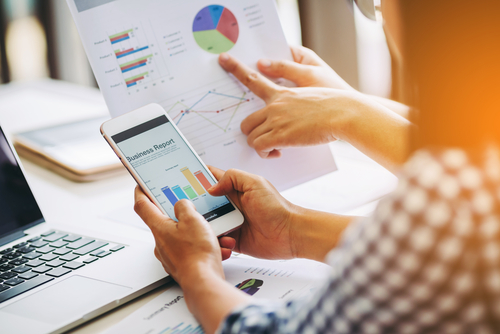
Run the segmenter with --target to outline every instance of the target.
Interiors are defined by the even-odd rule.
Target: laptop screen
[[[34,197],[9,145],[1,128],[0,129],[0,239],[11,233],[22,230],[42,221],[43,217]]]

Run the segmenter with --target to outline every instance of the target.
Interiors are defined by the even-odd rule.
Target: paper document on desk
[[[312,261],[300,259],[285,261],[271,261],[254,259],[240,254],[224,262],[224,269],[226,280],[255,298],[275,300],[287,300],[293,298],[304,298],[319,287],[331,271],[330,267],[324,264]],[[106,334],[122,334],[126,333],[145,334],[176,334],[181,333],[186,334],[203,333],[203,329],[189,311],[185,302],[183,292],[177,284],[169,289],[153,300],[107,331]]]
[[[67,0],[77,26],[95,75],[113,117],[152,103],[159,103],[173,119],[205,163],[225,169],[237,168],[261,175],[272,181],[278,189],[283,190],[335,170],[335,164],[328,146],[284,150],[282,158],[274,160],[263,160],[247,145],[245,136],[241,133],[240,124],[247,116],[265,106],[264,102],[221,68],[218,63],[218,54],[228,52],[255,69],[259,58],[282,59],[293,59],[282,30],[274,1],[260,0],[219,1],[215,4],[207,0]]]

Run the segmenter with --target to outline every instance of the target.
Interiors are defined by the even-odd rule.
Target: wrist
[[[294,254],[296,258],[304,258],[323,262],[329,251],[336,247],[344,230],[355,217],[335,215],[323,212],[301,208],[293,217],[293,240]]]
[[[224,280],[224,274],[221,263],[217,263],[217,265],[211,261],[196,261],[183,268],[183,270],[178,272],[176,276],[176,282],[180,285],[183,290],[192,290],[192,288],[198,286],[202,282],[206,280],[210,280],[219,279]]]
[[[329,125],[332,133],[336,139],[349,142],[349,141],[353,134],[353,130],[359,122],[359,117],[362,113],[358,112],[363,108],[363,102],[364,96],[362,93],[349,91],[341,91],[338,96],[334,96],[335,102],[331,104],[335,106],[330,113]]]

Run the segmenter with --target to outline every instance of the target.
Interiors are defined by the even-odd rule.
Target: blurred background
[[[301,44],[314,50],[342,76],[349,84],[365,93],[387,97],[391,97],[391,60],[388,52],[382,25],[367,19],[354,7],[354,16],[345,0],[277,0],[280,17],[289,44]],[[86,86],[97,86],[75,26],[65,0],[1,0],[0,11],[0,83],[5,83],[31,80],[50,77]]]

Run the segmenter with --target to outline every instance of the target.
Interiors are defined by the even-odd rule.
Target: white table
[[[151,243],[151,256],[153,256],[153,240],[151,234],[140,221],[133,211],[133,190],[136,182],[127,174],[92,183],[75,183],[23,159],[23,164],[30,184],[45,217],[49,220],[70,225],[83,225],[91,229],[99,229],[115,235],[128,236],[132,235]],[[331,145],[339,170],[335,172],[286,191],[282,194],[294,203],[311,208],[343,214],[358,215],[367,215],[374,209],[379,198],[393,190],[397,182],[396,177],[346,143],[338,142]],[[0,123],[7,133],[12,133],[106,114],[106,108],[98,91],[49,80],[23,85],[0,88]],[[147,294],[72,331],[72,333],[98,333],[113,325],[164,291],[165,286]]]

